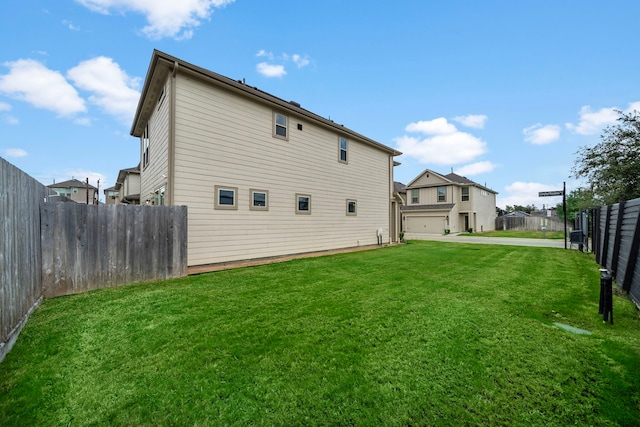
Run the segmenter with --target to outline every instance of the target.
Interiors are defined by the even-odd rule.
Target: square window
[[[235,187],[215,186],[215,192],[214,209],[218,209],[237,210],[237,188]]]
[[[347,202],[346,211],[346,215],[351,216],[356,216],[357,214],[357,200],[347,199],[346,204]]]
[[[348,143],[346,138],[340,137],[339,138],[339,161],[343,163],[347,163],[347,155]]]
[[[284,115],[274,112],[274,116],[273,125],[274,125],[273,132],[273,136],[279,138],[283,139],[288,140],[288,117]]]
[[[445,186],[441,186],[437,188],[438,196],[438,202],[446,202],[446,188]]]
[[[311,214],[311,196],[303,194],[296,194],[296,214]]]
[[[268,191],[262,190],[250,189],[250,210],[268,210]]]

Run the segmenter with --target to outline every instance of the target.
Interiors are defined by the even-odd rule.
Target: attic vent
[[[295,106],[299,108],[302,106],[297,102],[293,101],[289,101],[290,104]]]

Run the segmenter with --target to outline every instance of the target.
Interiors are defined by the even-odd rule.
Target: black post
[[[563,182],[563,203],[564,223],[564,243],[565,241],[564,247],[566,251],[567,248],[567,220],[566,199],[566,182]]]
[[[605,322],[610,321],[611,324],[613,324],[613,307],[612,276],[605,269],[601,274],[600,289],[599,314],[603,314],[603,321]]]

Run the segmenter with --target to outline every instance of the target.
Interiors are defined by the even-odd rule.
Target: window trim
[[[141,137],[142,143],[142,164],[143,170],[149,166],[150,160],[150,150],[149,125],[147,124],[144,129]]]
[[[269,194],[268,190],[250,189],[249,192],[249,209],[253,211],[269,211]],[[265,206],[257,206],[253,203],[255,202],[254,195],[257,193],[261,193],[265,195]]]
[[[214,198],[214,209],[219,210],[238,210],[238,188],[236,187],[229,186],[215,185],[214,188],[215,195]],[[220,191],[233,191],[233,205],[221,204],[219,203],[220,199]]]
[[[446,186],[438,186],[437,189],[437,202],[440,203],[444,203],[447,201],[446,192]],[[441,199],[440,189],[441,189],[445,190],[443,191],[442,200]]]
[[[346,199],[346,215],[349,216],[357,216],[357,200],[355,199]],[[354,208],[354,212],[350,212],[350,204],[353,203]]]
[[[420,198],[419,189],[411,189],[411,204],[419,204]]]
[[[161,186],[161,187],[157,189],[154,193],[154,205],[162,206],[165,205],[165,198],[166,190],[165,186]]]
[[[466,186],[468,187],[462,187],[461,190],[461,200],[462,202],[466,202],[470,201],[470,187]],[[465,189],[466,191],[466,196],[465,195]],[[465,196],[466,198],[465,200]]]
[[[311,214],[312,204],[312,200],[311,195],[307,194],[300,193],[296,193],[295,198],[295,212],[296,214],[305,215],[309,215]],[[300,197],[304,197],[308,199],[308,208],[307,210],[303,210],[299,209],[300,205]]]
[[[338,139],[338,161],[341,163],[348,164],[348,146],[349,144],[347,138],[343,137],[344,136],[339,136]],[[342,147],[342,143],[344,140],[344,150]],[[344,160],[342,157],[343,152],[344,154]]]
[[[272,137],[288,141],[289,139],[289,117],[282,113],[273,110],[273,120]],[[278,124],[277,121],[278,116],[284,117],[286,122],[284,126],[282,124]],[[285,135],[281,135],[277,133],[278,126],[284,128]]]

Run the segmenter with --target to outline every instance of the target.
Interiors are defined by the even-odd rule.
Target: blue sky
[[[559,190],[566,180],[568,192],[582,184],[570,176],[578,148],[599,143],[601,131],[618,117],[614,110],[640,110],[639,57],[634,50],[639,34],[640,1],[417,1],[181,0],[7,0],[0,18],[0,156],[46,184],[77,178],[105,187],[113,185],[119,170],[139,163],[139,141],[128,134],[153,48],[234,79],[239,79],[281,98],[298,102],[305,108],[403,152],[395,171],[395,180],[408,183],[427,168],[445,174],[454,171],[499,192],[497,206],[556,204],[561,198],[538,198],[538,191]]]

